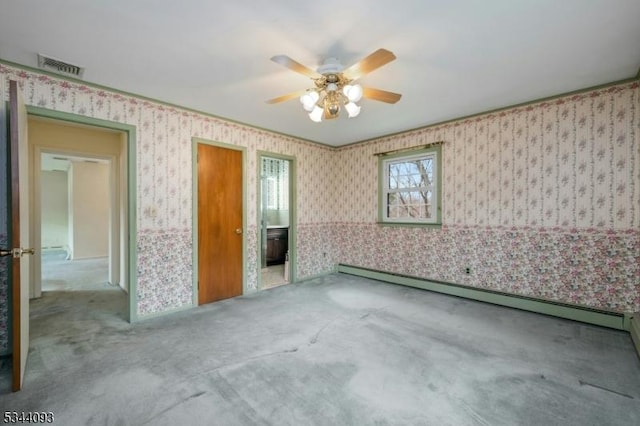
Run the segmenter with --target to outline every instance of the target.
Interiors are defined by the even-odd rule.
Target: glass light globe
[[[312,91],[305,94],[300,97],[300,100],[303,105],[303,107],[307,112],[311,112],[316,104],[317,100],[318,102],[319,97],[318,93],[314,91]]]
[[[309,114],[309,118],[313,121],[316,122],[320,122],[322,121],[323,109],[315,105]]]
[[[345,85],[343,88],[343,92],[346,97],[352,102],[357,102],[362,98],[363,92],[362,86],[358,84],[354,85]]]
[[[353,118],[358,116],[362,108],[353,102],[348,102],[350,103],[345,104],[345,109],[347,110],[348,116],[349,118]]]

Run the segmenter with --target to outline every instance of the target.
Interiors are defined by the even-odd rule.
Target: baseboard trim
[[[316,274],[311,275],[302,277],[297,277],[296,281],[292,282],[293,283],[300,283],[305,281],[312,280],[318,278],[325,277],[336,272],[338,272],[337,268],[333,268],[332,270],[327,271]]]
[[[151,319],[162,317],[168,315],[185,311],[196,308],[197,306],[192,304],[188,304],[178,307],[170,308],[166,310],[152,313],[144,315],[137,315],[134,321],[130,322],[140,322],[145,321]]]
[[[634,344],[636,351],[640,358],[640,312],[636,312],[630,319],[630,325],[629,330],[633,344]]]
[[[620,330],[629,330],[630,326],[629,316],[621,313],[562,303],[482,289],[450,283],[397,274],[349,265],[339,264],[337,268],[338,272],[370,278],[391,283],[413,287],[440,293],[528,311],[572,320]],[[637,321],[635,325],[637,341],[636,346],[640,345],[640,325]]]

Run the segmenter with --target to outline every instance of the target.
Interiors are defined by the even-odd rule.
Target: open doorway
[[[132,299],[129,287],[128,255],[130,251],[128,237],[128,185],[127,154],[128,135],[126,131],[101,127],[38,116],[29,116],[29,141],[32,170],[32,226],[33,244],[37,249],[32,264],[32,279],[31,297],[52,300],[59,304],[65,298],[81,301],[81,292],[91,301],[91,292],[108,292],[114,300],[112,313],[123,320],[131,321]],[[48,302],[39,300],[40,305]]]
[[[102,290],[110,288],[109,265],[111,252],[109,234],[112,208],[110,204],[111,176],[110,159],[81,157],[41,152],[40,184],[41,286],[41,291],[63,291]]]
[[[293,204],[292,200],[293,192],[293,159],[286,157],[264,153],[260,155],[259,191],[260,197],[260,248],[260,289],[268,289],[293,282],[292,263],[294,256],[294,234]]]

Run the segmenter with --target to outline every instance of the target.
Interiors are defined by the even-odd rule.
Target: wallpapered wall
[[[257,150],[294,156],[297,162],[298,256],[297,277],[303,278],[331,271],[337,262],[619,311],[640,311],[640,214],[639,91],[637,82],[421,129],[336,150],[189,111],[0,64],[0,96],[8,99],[8,78],[18,79],[28,105],[134,125],[137,130],[137,185],[138,315],[145,316],[192,304],[192,189],[191,146],[193,137],[246,147],[247,205],[248,222],[246,256],[248,287],[257,287]],[[443,229],[391,228],[377,226],[377,153],[426,143],[443,140]],[[0,354],[7,350],[7,277],[0,277]],[[462,273],[469,266],[473,274]]]
[[[345,184],[337,188],[335,245],[339,262],[393,272],[617,311],[640,311],[640,92],[638,83],[634,82],[422,129],[339,149],[337,173]],[[377,153],[425,144],[443,140],[443,229],[390,228],[377,226]],[[463,272],[471,267],[471,275]]]
[[[18,80],[27,105],[133,125],[137,128],[137,199],[138,301],[137,312],[140,317],[192,304],[192,137],[246,147],[247,198],[245,207],[248,220],[246,256],[248,287],[255,288],[257,284],[257,150],[294,156],[297,163],[298,193],[298,265],[297,276],[303,278],[333,269],[332,259],[327,256],[319,261],[310,258],[318,249],[313,245],[317,242],[309,237],[319,225],[329,222],[325,200],[331,197],[329,190],[334,185],[324,184],[334,179],[331,169],[335,152],[327,147],[233,123],[183,109],[149,101],[137,97],[95,88],[10,66],[0,65],[0,94],[2,100],[8,100],[8,79]],[[7,325],[8,311],[6,293],[8,285],[5,277],[0,279],[0,354],[7,349]]]

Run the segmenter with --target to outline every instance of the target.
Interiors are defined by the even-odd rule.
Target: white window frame
[[[441,226],[441,148],[439,144],[431,147],[410,151],[387,155],[383,155],[379,157],[379,198],[378,202],[379,210],[379,223],[397,225],[410,225]],[[431,158],[433,167],[432,194],[431,201],[433,214],[431,218],[392,218],[388,217],[388,206],[387,202],[389,193],[399,192],[389,188],[389,166],[392,164],[412,161],[426,158]]]

